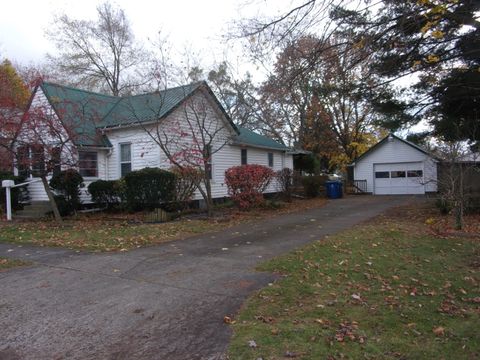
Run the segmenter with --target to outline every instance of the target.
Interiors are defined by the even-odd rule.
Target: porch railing
[[[347,190],[349,193],[356,194],[366,194],[367,192],[367,180],[352,180],[347,182]]]
[[[24,186],[27,186],[33,183],[35,183],[41,181],[41,179],[35,179],[23,183],[17,184],[15,184],[13,180],[3,180],[2,183],[2,187],[4,187],[6,192],[6,206],[7,220],[10,221],[12,220],[12,216],[11,191],[12,188],[16,188]]]

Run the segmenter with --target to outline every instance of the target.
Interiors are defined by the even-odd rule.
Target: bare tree
[[[225,61],[219,64],[208,72],[208,81],[220,102],[229,116],[237,125],[254,129],[258,126],[259,106],[257,98],[257,89],[253,82],[251,74],[247,72],[243,77],[235,76],[230,65]]]
[[[159,147],[167,160],[165,167],[172,165],[181,170],[192,169],[201,174],[193,179],[197,188],[205,202],[208,216],[213,216],[212,176],[213,178],[212,158],[231,140],[231,131],[225,119],[212,109],[213,104],[208,93],[209,89],[205,83],[194,85],[198,86],[180,105],[181,115],[169,117],[162,119],[163,107],[165,103],[165,95],[168,90],[145,96],[154,96],[155,100],[148,100],[145,105],[149,112],[148,119],[161,119],[153,122],[145,122],[135,112],[135,106],[130,106],[133,116],[137,119],[137,123]]]
[[[55,25],[46,33],[55,44],[58,50],[58,56],[49,55],[49,58],[54,66],[67,82],[77,86],[110,93],[115,96],[125,93],[130,93],[138,87],[151,80],[138,75],[139,65],[146,60],[147,53],[135,40],[127,18],[123,10],[115,7],[109,1],[97,6],[97,21],[77,20],[64,15],[55,19]]]
[[[455,221],[455,228],[459,230],[463,228],[465,210],[471,205],[471,202],[479,201],[480,197],[480,154],[477,147],[468,146],[467,142],[457,141],[441,141],[437,150],[443,160],[439,165],[439,170],[437,183],[443,207],[447,210],[451,208]],[[476,129],[471,129],[472,133]]]

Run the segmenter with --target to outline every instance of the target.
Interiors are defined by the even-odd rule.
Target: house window
[[[30,148],[31,167],[32,173],[35,177],[39,175],[45,171],[45,160],[44,147],[41,145],[32,145]]]
[[[406,175],[405,171],[392,171],[391,174],[391,178],[405,178],[406,176]]]
[[[416,177],[423,177],[423,171],[421,170],[409,170],[408,172],[407,170],[407,175],[409,178]]]
[[[375,178],[388,178],[390,177],[390,173],[387,171],[378,171],[376,172],[375,173]]]
[[[268,153],[268,166],[270,167],[274,167],[274,154],[272,153]]]
[[[121,173],[121,177],[125,176],[127,174],[132,171],[131,150],[131,144],[127,143],[128,144],[120,144],[120,159]]]
[[[21,146],[17,148],[17,167],[19,175],[19,176],[28,177],[30,174],[30,150],[28,146]]]
[[[55,175],[61,172],[61,156],[62,148],[60,147],[56,147],[52,149],[51,154],[50,165],[49,165],[52,170],[53,174]]]
[[[205,169],[206,174],[209,180],[210,178],[210,181],[213,177],[212,170],[212,156],[211,145],[206,145],[204,149]]]
[[[247,163],[247,149],[241,149],[241,165],[246,165]]]
[[[79,172],[82,177],[97,177],[98,175],[97,167],[98,161],[98,156],[97,152],[91,151],[80,151],[79,154]]]

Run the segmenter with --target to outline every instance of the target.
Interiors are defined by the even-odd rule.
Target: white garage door
[[[395,194],[425,194],[423,163],[418,162],[416,163],[400,163],[378,164],[374,164],[374,193],[378,195]]]

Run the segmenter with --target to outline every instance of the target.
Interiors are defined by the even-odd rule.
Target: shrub
[[[193,196],[198,184],[202,177],[202,172],[194,167],[186,167],[182,168],[174,167],[169,170],[175,175],[175,187],[173,203],[171,207],[175,210],[184,210],[190,200],[192,200]]]
[[[157,207],[161,204],[164,204],[173,201],[175,193],[175,175],[168,171],[157,168],[144,168],[144,169],[130,172],[124,177],[125,185],[125,194],[127,205],[130,210],[135,210],[152,209]]]
[[[73,203],[68,201],[64,195],[54,195],[55,202],[57,206],[59,212],[62,217],[74,214],[77,209]],[[49,213],[52,214],[52,212]]]
[[[10,172],[6,172],[0,171],[0,208],[5,209],[6,207],[6,193],[4,188],[1,188],[1,184],[3,180],[13,180],[16,184],[23,183],[26,179],[22,176],[15,176]],[[18,188],[11,188],[12,209],[15,210],[22,208],[20,202],[28,200],[28,187],[22,187]]]
[[[245,209],[260,205],[264,202],[263,193],[274,176],[274,172],[270,168],[265,166],[252,164],[232,167],[225,172],[225,181],[230,195],[240,208]]]
[[[69,169],[60,172],[53,175],[50,181],[50,186],[54,191],[58,200],[57,205],[62,216],[71,214],[80,208],[81,203],[80,200],[80,187],[83,186],[83,178],[75,169]],[[63,214],[60,207],[63,206]]]
[[[302,177],[302,183],[306,197],[315,197],[319,196],[323,188],[325,183],[328,179],[326,176],[306,176]]]
[[[111,208],[120,203],[124,197],[123,190],[124,192],[122,181],[118,180],[109,181],[103,180],[98,180],[93,182],[88,185],[88,190],[91,195],[93,202],[99,205],[104,207]]]
[[[451,203],[446,199],[442,197],[440,198],[438,198],[435,203],[436,206],[439,210],[442,215],[446,215],[449,214],[452,209],[453,208]]]
[[[295,156],[294,159],[294,168],[300,171],[307,172],[305,173],[312,174],[318,174],[321,166],[320,161],[316,155],[312,154],[300,154],[302,155]]]
[[[282,193],[286,199],[286,200],[290,201],[291,199],[293,188],[293,177],[294,173],[292,169],[288,168],[284,168],[284,169],[278,171],[275,176],[277,180],[280,187]]]

